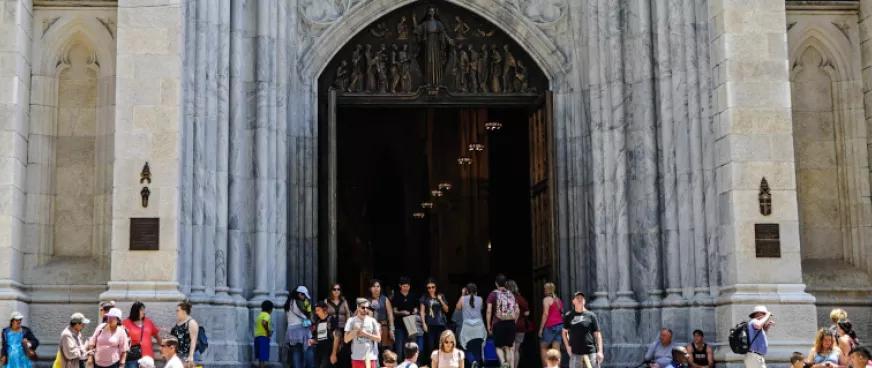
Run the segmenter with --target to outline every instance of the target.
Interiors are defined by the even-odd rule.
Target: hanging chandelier
[[[465,165],[471,165],[472,161],[471,158],[467,157],[464,156],[457,159],[458,164],[462,166]]]
[[[483,151],[485,147],[483,144],[479,143],[472,143],[468,145],[468,149],[469,151],[478,152]]]
[[[433,197],[441,197],[443,196],[443,192],[441,190],[435,189],[434,190],[430,190],[432,191],[430,192]]]
[[[450,191],[452,188],[452,184],[448,182],[442,182],[438,184],[438,189],[441,191]]]
[[[502,123],[498,121],[489,121],[485,123],[485,129],[490,132],[494,132],[500,130],[502,127]]]
[[[434,204],[435,203],[431,202],[427,201],[428,202],[423,202],[420,204],[421,208],[425,209],[429,209],[433,208]]]
[[[411,214],[414,219],[422,219],[426,217],[426,214],[423,212],[415,212]]]

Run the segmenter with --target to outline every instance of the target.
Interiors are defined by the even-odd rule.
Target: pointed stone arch
[[[28,177],[25,258],[25,282],[35,291],[48,285],[100,285],[108,281],[111,234],[114,149],[114,85],[116,58],[114,32],[111,28],[115,15],[111,10],[88,12],[72,10],[53,10],[36,13],[34,21],[33,51],[27,173]],[[59,262],[67,264],[71,270],[80,270],[72,275],[53,272]],[[64,248],[57,245],[77,242],[64,234],[81,234],[78,246]],[[85,287],[74,291],[83,295],[95,295],[103,290]],[[70,225],[71,218],[87,218],[86,223]],[[69,228],[63,231],[58,225],[63,223]],[[66,238],[65,242],[59,243],[60,238]]]
[[[569,70],[570,62],[553,40],[523,15],[515,13],[503,2],[495,0],[486,0],[474,2],[461,0],[447,0],[447,2],[465,9],[482,17],[512,37],[531,57],[548,78],[553,89],[562,85]],[[314,83],[333,58],[346,44],[356,34],[388,13],[417,1],[418,0],[374,0],[351,6],[348,10],[330,23],[316,25],[324,28],[317,40],[317,47],[310,47],[306,53],[301,56],[300,68],[304,83]]]
[[[860,78],[854,47],[847,36],[833,24],[824,22],[800,22],[789,33],[789,45],[790,77],[793,97],[794,143],[802,249],[805,275],[815,280],[816,260],[836,254],[838,259],[868,272],[861,257],[863,249],[867,247],[863,229],[869,217],[863,209],[870,205],[863,188],[868,188],[868,158],[866,152],[866,125],[861,123],[863,106],[861,85],[856,82]],[[816,68],[827,77],[815,81],[801,79],[815,74],[810,68]],[[826,213],[824,221],[808,220],[816,212]],[[830,185],[821,186],[823,178],[828,178]],[[829,237],[822,238],[824,233],[831,233]],[[829,230],[824,228],[833,221]],[[805,280],[814,285],[813,280]]]

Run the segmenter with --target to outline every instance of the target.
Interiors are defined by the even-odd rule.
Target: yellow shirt
[[[271,317],[270,313],[264,312],[262,311],[256,319],[254,329],[254,336],[257,337],[264,336],[264,337],[268,336],[266,329],[264,327],[262,322],[265,321],[270,330],[272,330],[271,321]]]

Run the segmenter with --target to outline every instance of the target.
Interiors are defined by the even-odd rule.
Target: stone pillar
[[[160,323],[171,323],[174,309],[170,304],[185,297],[179,290],[179,269],[188,267],[179,263],[179,242],[180,140],[180,86],[182,61],[180,45],[182,32],[180,0],[169,0],[156,3],[151,1],[122,0],[118,1],[116,92],[115,161],[113,203],[111,266],[109,290],[101,295],[101,299],[130,300],[144,300]],[[160,250],[129,252],[129,222],[131,217],[160,217]],[[149,162],[152,178],[148,208],[141,207],[139,174],[145,162]],[[160,301],[167,302],[168,306],[153,306]]]
[[[31,0],[13,0],[0,3],[0,316],[8,316],[12,310],[18,310],[27,315],[27,310],[23,300],[25,296],[21,290],[22,248],[25,211],[25,194],[27,151],[27,130],[31,66],[30,57],[32,11]]]
[[[786,362],[792,352],[805,350],[816,328],[814,298],[806,293],[802,281],[795,177],[784,2],[765,0],[742,1],[712,0],[710,4],[711,62],[713,70],[713,92],[716,97],[713,110],[719,223],[718,255],[715,264],[719,264],[722,284],[721,293],[716,302],[717,328],[717,342],[727,344],[729,329],[740,320],[745,320],[755,304],[765,304],[776,316],[778,324],[770,331],[768,363]],[[780,258],[757,258],[755,251],[755,223],[775,223],[780,226]],[[772,215],[761,216],[758,205],[758,185],[765,174],[772,190]],[[742,358],[721,347],[717,352],[718,360],[725,360],[730,366],[740,366]]]

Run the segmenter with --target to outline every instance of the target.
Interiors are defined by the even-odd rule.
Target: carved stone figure
[[[380,47],[375,56],[376,73],[377,81],[377,88],[379,93],[386,93],[387,91],[388,80],[387,71],[388,53],[387,48],[385,44],[381,44]]]
[[[349,92],[360,92],[363,85],[364,71],[364,62],[362,54],[362,45],[357,44],[352,54],[351,65],[351,78],[347,90]]]
[[[458,16],[455,16],[455,24],[453,28],[454,39],[459,40],[466,40],[466,35],[472,28],[466,23]]]
[[[491,92],[496,93],[501,93],[502,91],[501,85],[502,65],[502,57],[495,44],[491,46],[491,54],[490,52],[491,60],[490,76],[491,82]]]
[[[523,13],[527,18],[536,23],[545,24],[556,22],[558,20],[562,17],[567,7],[565,0],[529,0],[523,9]]]
[[[389,29],[386,23],[385,22],[381,22],[370,28],[370,32],[374,37],[378,38],[382,38],[390,34]]]
[[[399,52],[398,47],[395,43],[391,47],[391,54],[389,72],[390,82],[389,91],[392,93],[396,93],[398,90],[401,78],[399,70],[400,70]]]
[[[471,44],[468,45],[469,63],[468,69],[466,73],[467,83],[467,89],[471,92],[477,92],[479,84],[479,79],[478,75],[480,59],[479,58],[479,54]]]
[[[495,34],[495,30],[494,29],[488,30],[486,30],[479,28],[476,31],[476,32],[480,38],[487,38],[491,37]]]
[[[490,60],[489,59],[489,52],[488,48],[486,44],[482,44],[480,48],[480,53],[478,65],[479,69],[478,71],[479,87],[480,92],[485,93],[489,92],[488,83],[488,69]]]
[[[412,89],[411,59],[408,48],[409,47],[406,43],[399,52],[400,69],[401,79],[401,88],[404,93],[409,93]]]
[[[526,67],[521,60],[517,60],[517,63],[514,71],[513,90],[516,92],[528,92],[527,70]]]
[[[399,22],[396,27],[397,33],[397,40],[407,40],[409,37],[409,27],[406,16],[402,16]]]
[[[334,82],[334,87],[340,91],[345,91],[348,87],[348,63],[346,60],[342,60],[339,66],[337,66]]]
[[[509,45],[505,44],[503,47],[503,62],[502,79],[504,92],[513,92],[513,82],[512,84],[513,75],[512,73],[517,66],[517,60],[509,50]]]
[[[449,87],[456,90],[460,88],[461,82],[461,71],[459,65],[459,52],[461,47],[459,44],[457,47],[453,47],[449,48],[449,54],[447,60],[445,71],[446,80],[451,83]]]
[[[376,56],[373,52],[371,44],[366,44],[364,53],[366,60],[366,79],[365,83],[366,87],[365,89],[367,92],[371,92],[375,91],[377,86],[376,71],[377,66],[376,60]]]
[[[432,87],[438,87],[442,82],[443,70],[446,59],[446,50],[453,42],[446,32],[445,26],[440,19],[437,11],[435,7],[430,7],[427,11],[425,18],[419,24],[415,19],[414,29],[421,47],[420,48],[424,53],[424,82]]]
[[[467,92],[467,88],[468,74],[470,67],[470,60],[469,55],[462,45],[458,45],[457,50],[459,60],[458,73],[455,79],[458,81],[457,88],[460,92]]]

